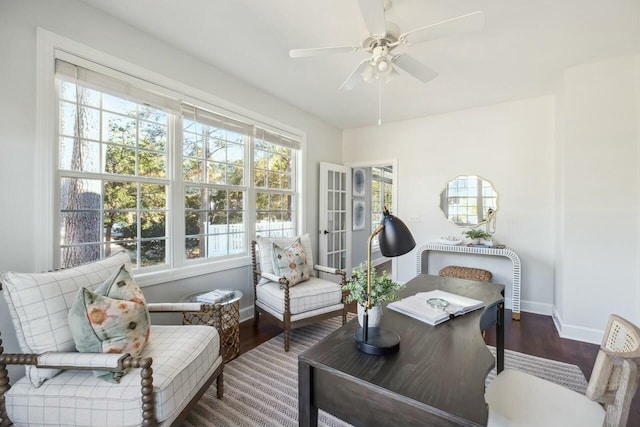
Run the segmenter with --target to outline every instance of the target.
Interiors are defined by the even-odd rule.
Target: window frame
[[[373,166],[369,169],[370,173],[370,193],[371,191],[370,214],[371,228],[370,232],[373,232],[380,223],[380,221],[374,221],[373,196],[374,193],[373,188],[374,181],[379,183],[379,188],[378,195],[380,199],[381,208],[385,208],[385,189],[390,188],[392,198],[390,211],[393,213],[395,208],[395,192],[394,179],[393,181],[394,173],[392,169],[390,179],[384,176],[389,166],[386,166]],[[379,250],[379,245],[378,236],[375,236],[372,242],[372,250]],[[373,169],[380,169],[383,175],[374,177]]]
[[[99,241],[82,244],[56,244],[53,248],[55,262],[60,260],[65,247],[98,246],[102,256],[107,256],[107,246],[111,244],[104,240],[104,219],[106,214],[113,210],[104,206],[104,197],[105,185],[110,182],[126,183],[136,185],[136,207],[123,209],[123,211],[135,212],[136,224],[140,224],[142,214],[147,211],[163,211],[165,216],[165,235],[154,240],[165,240],[165,261],[173,256],[171,230],[172,212],[169,208],[169,198],[173,191],[174,183],[171,178],[171,168],[173,160],[169,143],[170,136],[169,131],[173,129],[175,121],[175,115],[165,112],[167,118],[165,150],[161,152],[154,149],[153,153],[164,153],[166,166],[162,177],[139,175],[139,152],[151,152],[139,146],[140,125],[151,121],[134,117],[136,125],[136,141],[135,145],[117,144],[103,140],[103,114],[127,117],[121,113],[115,112],[104,107],[103,94],[121,99],[126,99],[102,90],[90,89],[100,94],[100,106],[83,106],[98,111],[100,117],[98,121],[99,126],[97,139],[86,138],[87,143],[98,144],[98,171],[65,169],[60,167],[60,151],[59,146],[61,138],[74,138],[69,135],[60,132],[60,126],[56,127],[55,135],[54,162],[55,177],[53,187],[55,203],[59,207],[54,211],[56,236],[60,238],[60,227],[64,214],[61,204],[62,199],[61,195],[63,179],[75,179],[99,182],[101,199],[97,211],[100,219],[99,232]],[[134,174],[120,174],[103,171],[103,165],[107,160],[104,156],[110,147],[130,148],[135,153]],[[155,208],[151,209],[142,207],[142,201],[139,188],[144,185],[165,185],[165,204],[164,209]],[[61,79],[55,77],[54,84],[56,95],[56,107],[55,114],[59,125],[61,112],[59,108],[62,103],[71,104],[77,108],[81,107],[77,99],[73,102],[60,96],[62,82],[77,86],[87,87],[79,81],[71,83],[69,78]],[[122,241],[136,243],[136,266],[141,262],[140,246],[143,241],[154,239],[142,236],[142,228],[138,226],[136,238]],[[152,272],[166,269],[167,262],[144,267],[144,272]],[[117,240],[110,240],[116,248],[111,250],[117,250]],[[134,102],[136,107],[145,106],[139,102]],[[61,266],[56,262],[55,267]]]
[[[302,234],[306,232],[304,203],[305,199],[303,166],[306,158],[306,133],[298,129],[183,83],[42,29],[37,28],[37,111],[36,196],[36,209],[52,214],[42,216],[36,223],[34,232],[39,242],[35,259],[36,269],[47,270],[57,266],[56,249],[60,247],[59,222],[56,223],[60,210],[60,198],[54,192],[59,180],[56,129],[58,118],[56,105],[58,97],[55,87],[55,58],[69,61],[70,57],[79,61],[71,61],[85,68],[87,63],[110,76],[125,76],[163,93],[207,110],[301,141],[297,155],[295,192],[297,196],[295,203],[297,233]],[[167,263],[165,268],[154,271],[150,268],[135,271],[136,280],[143,286],[161,283],[250,265],[250,242],[255,234],[255,215],[246,215],[246,252],[221,258],[205,258],[198,262],[189,262],[184,251],[185,244],[184,211],[184,185],[181,162],[175,161],[177,154],[181,159],[182,141],[181,135],[169,147],[169,178],[173,187],[173,194],[168,194],[167,207],[172,220],[167,219],[167,234],[173,243],[167,246]],[[253,183],[253,139],[245,151],[245,163],[246,184]],[[181,117],[170,121],[168,131],[178,135],[182,134]],[[248,185],[246,205],[249,212],[254,209],[255,197],[252,185]]]

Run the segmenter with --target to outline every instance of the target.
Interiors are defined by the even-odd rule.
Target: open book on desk
[[[451,316],[459,316],[486,306],[483,301],[477,300],[462,296],[439,290],[425,292],[421,292],[414,295],[386,305],[390,309],[409,316],[428,324],[433,325],[437,325],[450,319]],[[447,302],[448,306],[441,308],[435,308],[426,302],[430,299],[440,299]]]

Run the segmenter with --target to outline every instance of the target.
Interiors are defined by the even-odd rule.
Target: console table
[[[428,274],[428,252],[431,251],[481,255],[497,256],[509,258],[512,262],[513,267],[512,286],[512,319],[516,320],[520,320],[521,275],[521,264],[519,256],[509,248],[502,249],[464,246],[449,245],[434,243],[429,243],[419,248],[417,252],[417,257],[416,274]]]

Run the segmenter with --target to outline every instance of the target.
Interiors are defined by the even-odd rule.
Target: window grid
[[[299,149],[286,138],[270,134],[257,127],[240,123],[240,132],[234,131],[234,123],[226,126],[221,115],[222,126],[214,126],[194,120],[80,84],[67,76],[56,79],[59,112],[57,174],[60,239],[58,249],[61,266],[67,267],[107,256],[117,248],[124,248],[138,268],[169,268],[200,259],[218,259],[247,253],[248,240],[256,235],[289,236],[297,234],[297,208],[296,161]],[[169,205],[186,221],[171,219]],[[171,243],[169,232],[176,229],[176,243]],[[170,171],[175,170],[179,175],[171,179]],[[81,231],[89,223],[92,232]],[[274,138],[281,138],[282,144],[274,143]],[[180,228],[169,227],[173,220]],[[76,93],[76,86],[83,89]]]
[[[67,267],[91,261],[108,255],[117,248],[124,248],[137,266],[148,267],[166,263],[167,231],[167,195],[169,184],[167,180],[166,113],[89,88],[80,84],[58,80],[59,125],[58,130],[58,183],[60,202],[60,266]]]
[[[392,171],[385,167],[371,167],[371,216],[372,220],[371,227],[372,232],[381,223],[383,216],[383,210],[385,207],[391,212],[393,212],[393,190],[392,179],[393,175]],[[377,244],[377,235],[373,242]]]
[[[239,132],[235,132],[220,126],[215,126],[199,122],[196,109],[195,120],[183,117],[183,177],[185,184],[185,256],[187,260],[207,258],[220,258],[247,252],[246,237],[246,189],[243,185],[245,181],[245,148],[248,144],[249,137]]]
[[[271,237],[288,237],[296,235],[297,230],[295,216],[296,197],[295,186],[295,169],[296,154],[295,150],[266,141],[261,129],[257,129],[254,144],[253,171],[255,191],[256,227],[256,236]]]

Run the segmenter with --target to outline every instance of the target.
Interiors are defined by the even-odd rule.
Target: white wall
[[[33,272],[36,267],[34,253],[39,241],[35,233],[36,223],[45,212],[36,212],[34,171],[36,156],[36,29],[40,27],[136,65],[163,75],[305,132],[307,136],[306,162],[304,166],[305,217],[304,222],[313,239],[313,245],[317,249],[318,181],[320,161],[341,163],[341,131],[290,105],[160,42],[83,3],[72,0],[32,0],[10,1],[1,0],[0,5],[0,115],[2,122],[0,129],[0,234],[0,271],[7,270]],[[149,301],[171,301],[179,296],[204,289],[217,288],[236,288],[246,292],[241,305],[247,308],[252,302],[253,294],[248,266],[220,273],[144,288]],[[0,330],[8,352],[18,351],[4,300],[0,298]],[[15,379],[17,371],[13,370],[11,375]]]
[[[352,162],[397,157],[398,203],[396,214],[406,222],[414,234],[418,247],[445,235],[460,235],[462,229],[447,221],[439,209],[439,195],[447,182],[459,175],[479,175],[491,181],[499,196],[495,240],[508,245],[521,257],[523,267],[522,288],[522,309],[550,314],[553,301],[554,229],[555,182],[554,177],[555,104],[553,95],[531,99],[369,127],[345,130],[343,134],[344,162]],[[399,281],[407,281],[415,275],[416,250],[400,258],[398,265]],[[409,217],[420,217],[420,222],[408,222]],[[473,262],[488,262],[485,256]]]
[[[565,69],[559,98],[562,104],[562,113],[559,117],[559,131],[558,160],[559,226],[563,231],[558,240],[558,261],[562,268],[558,271],[556,286],[556,321],[563,336],[595,342],[599,341],[609,313],[617,313],[636,323],[640,323],[640,56],[636,55]]]
[[[413,230],[418,246],[444,235],[459,235],[458,228],[444,220],[437,206],[437,197],[446,181],[460,174],[477,174],[491,181],[499,195],[496,240],[509,246],[520,255],[523,267],[522,290],[522,310],[548,314],[552,312],[561,337],[599,343],[609,314],[616,313],[640,324],[640,54],[573,67],[564,71],[556,86],[556,95],[529,99],[447,114],[344,131],[344,162],[385,157],[398,153],[399,214]],[[445,264],[486,265],[499,283],[509,279],[504,266],[478,258],[433,254],[429,260],[430,274]],[[409,280],[415,272],[415,252],[399,259],[400,280]],[[420,222],[407,222],[408,217],[420,217]]]

